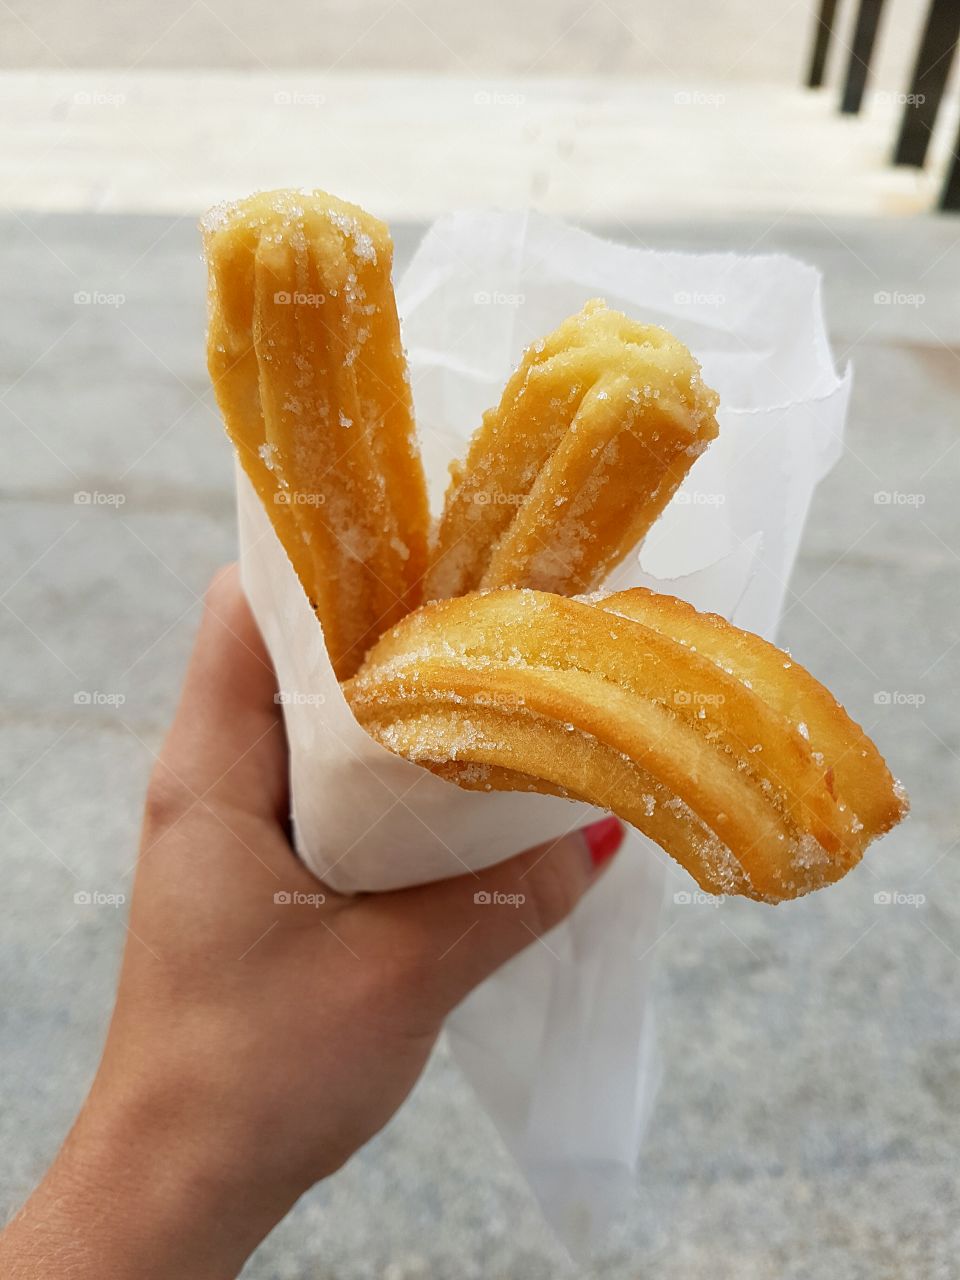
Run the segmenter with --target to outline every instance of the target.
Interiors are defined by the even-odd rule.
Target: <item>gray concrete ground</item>
[[[957,1276],[960,1072],[958,830],[960,485],[960,321],[953,305],[960,279],[960,226],[946,219],[897,224],[810,221],[640,227],[653,245],[789,249],[823,266],[832,338],[857,364],[848,453],[816,497],[782,637],[871,730],[912,793],[915,816],[839,886],[789,907],[669,907],[660,953],[660,1021],[667,1072],[645,1154],[638,1208],[591,1270],[572,1268],[550,1238],[490,1127],[442,1051],[400,1117],[338,1176],[306,1197],[247,1267],[250,1280],[316,1275],[338,1280],[545,1280],[585,1274],[611,1280],[862,1280]],[[24,1197],[56,1149],[95,1067],[124,936],[123,911],[74,905],[74,893],[122,884],[135,848],[139,809],[152,755],[171,712],[206,580],[234,550],[231,467],[202,369],[203,275],[194,228],[184,220],[26,216],[4,220],[0,254],[8,296],[0,318],[0,375],[5,452],[0,677],[3,687],[3,920],[0,947],[0,1210],[8,1212]],[[74,303],[77,291],[125,295],[124,305]],[[881,891],[925,895],[921,906],[874,903]],[[922,304],[873,302],[876,292],[926,295]],[[401,263],[419,232],[398,228]],[[923,498],[877,505],[880,490]]]

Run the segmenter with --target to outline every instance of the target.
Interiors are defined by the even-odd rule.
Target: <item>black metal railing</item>
[[[931,0],[908,87],[903,96],[903,109],[891,163],[924,167],[960,36],[960,0]],[[880,29],[885,0],[859,0],[840,100],[840,112],[856,115],[861,108]],[[823,86],[831,41],[836,33],[838,0],[821,0],[817,17],[807,83],[812,88]],[[938,206],[943,210],[960,211],[960,133],[959,129],[953,145]]]

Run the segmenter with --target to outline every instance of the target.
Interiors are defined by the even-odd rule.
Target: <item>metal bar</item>
[[[840,110],[847,114],[856,114],[860,109],[869,71],[869,67],[882,11],[884,0],[861,0],[858,12]]]
[[[807,83],[810,88],[820,87],[823,83],[826,63],[837,7],[837,0],[821,0],[820,10],[818,16]]]
[[[942,211],[960,212],[960,126],[958,132],[954,144],[947,178],[942,191],[939,206]]]
[[[955,0],[931,0],[903,112],[893,159],[893,164],[923,166],[960,35],[960,4]]]

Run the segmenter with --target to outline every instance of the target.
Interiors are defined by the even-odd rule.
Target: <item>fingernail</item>
[[[604,865],[616,852],[622,843],[626,832],[619,818],[611,815],[581,830],[588,848],[592,864],[595,869]]]

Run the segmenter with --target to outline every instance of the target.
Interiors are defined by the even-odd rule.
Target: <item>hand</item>
[[[287,751],[270,662],[232,567],[214,581],[175,721],[151,780],[115,1012],[96,1079],[70,1136],[44,1182],[0,1239],[0,1272],[14,1280],[68,1273],[72,1278],[234,1276],[255,1246],[313,1183],[335,1171],[390,1118],[419,1078],[446,1015],[476,984],[568,914],[621,841],[623,828],[612,818],[482,872],[409,890],[347,898],[324,887],[295,858],[288,839]],[[484,889],[524,895],[521,907],[480,913],[473,894]]]

